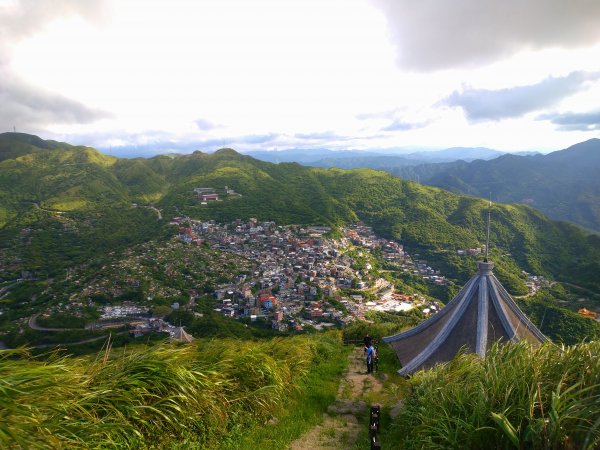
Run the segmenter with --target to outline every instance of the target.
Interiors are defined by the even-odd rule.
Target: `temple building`
[[[462,347],[483,357],[495,341],[516,342],[524,340],[536,345],[544,342],[548,339],[532,324],[492,273],[493,262],[479,261],[477,274],[472,277],[458,294],[438,313],[414,328],[393,336],[382,339],[391,345],[403,366],[399,374],[407,376],[419,370],[433,367],[437,363],[450,361]]]
[[[186,332],[183,327],[180,326],[176,328],[171,337],[172,342],[186,343],[190,343],[194,340],[193,336]]]

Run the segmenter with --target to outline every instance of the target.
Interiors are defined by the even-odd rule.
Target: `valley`
[[[14,417],[0,426],[12,431],[8,442],[43,448],[61,444],[67,428],[71,444],[118,442],[127,449],[152,444],[167,448],[174,439],[204,448],[251,446],[283,448],[310,442],[328,445],[329,435],[367,446],[366,416],[358,410],[339,414],[348,402],[377,402],[385,415],[380,438],[389,446],[420,439],[418,420],[431,420],[414,412],[430,396],[428,389],[454,389],[452,383],[428,379],[427,371],[408,382],[397,375],[399,363],[389,346],[380,344],[379,372],[372,378],[362,372],[362,349],[350,347],[369,333],[378,340],[417,325],[436,315],[474,273],[477,263],[488,251],[498,278],[538,328],[556,344],[572,345],[586,356],[566,355],[594,376],[587,359],[597,348],[583,343],[600,337],[600,322],[577,311],[598,311],[600,242],[596,236],[565,222],[554,222],[528,206],[493,203],[448,192],[369,169],[340,170],[261,162],[230,150],[128,160],[108,157],[94,150],[7,133],[0,140],[19,142],[21,151],[5,153],[0,168],[2,225],[0,232],[0,371],[4,380],[15,383],[33,370],[41,371],[26,392],[36,393],[35,405],[21,393],[1,401]],[[522,345],[509,354],[492,346],[489,361],[503,358],[524,372],[535,356]],[[217,411],[227,427],[223,430],[206,415],[191,414],[189,407]],[[502,408],[505,421],[521,417],[500,401],[486,402],[493,413]],[[555,368],[557,355],[545,345],[536,358]],[[460,370],[479,370],[476,361],[459,356]],[[496,440],[505,439],[488,417],[481,418]],[[451,436],[425,433],[425,439],[448,443]],[[153,405],[146,413],[128,412],[130,405]],[[397,430],[413,420],[415,429],[398,438]],[[73,409],[72,399],[95,404],[85,410]],[[491,216],[490,247],[485,249],[487,214]],[[155,428],[172,430],[157,445]],[[203,396],[207,390],[219,400],[217,406]],[[44,433],[28,422],[33,417],[44,426]],[[101,406],[107,388],[116,395]],[[462,429],[461,439],[479,439]],[[344,425],[352,422],[352,434],[344,435]],[[268,433],[262,422],[268,422],[277,434]],[[434,373],[454,370],[442,364]],[[104,428],[93,425],[108,420],[113,424]],[[188,425],[211,431],[189,431]],[[553,378],[569,372],[554,370]],[[507,372],[502,382],[516,378]],[[544,396],[552,386],[543,383]],[[408,396],[412,388],[423,394]]]
[[[292,164],[270,165],[226,149],[217,152],[130,160],[108,157],[92,149],[51,143],[26,135],[7,133],[1,136],[2,148],[12,148],[8,142],[21,143],[23,151],[3,158],[0,184],[4,188],[0,206],[10,218],[1,229],[0,276],[3,282],[0,322],[6,341],[15,345],[72,342],[96,336],[97,330],[84,330],[84,325],[99,320],[103,308],[128,302],[139,306],[148,318],[168,317],[175,326],[180,322],[202,337],[214,332],[256,334],[322,328],[321,322],[340,326],[352,319],[396,309],[410,323],[418,318],[408,310],[415,304],[431,312],[449,300],[472,273],[485,241],[486,202],[441,191],[372,170],[315,169]],[[528,295],[524,308],[543,295],[558,311],[573,312],[568,320],[595,336],[596,330],[576,315],[577,309],[598,309],[599,278],[600,240],[571,225],[552,222],[527,206],[493,204],[490,255],[495,262],[497,276],[515,297]],[[43,322],[81,330],[49,335],[27,328],[27,319],[39,313]],[[152,331],[146,318],[132,334],[140,336]],[[579,297],[568,284],[588,289],[591,293]],[[122,332],[128,329],[127,317],[119,317]],[[559,331],[553,335],[559,340],[572,339]],[[559,291],[543,280],[562,283]]]
[[[550,450],[600,450],[600,1],[418,2],[406,0],[328,1],[0,0],[0,449],[239,450]]]

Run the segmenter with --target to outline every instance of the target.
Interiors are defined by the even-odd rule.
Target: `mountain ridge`
[[[109,157],[93,149],[69,146],[52,150],[53,158],[46,158],[37,150],[0,163],[0,231],[7,240],[14,240],[23,228],[42,219],[63,227],[60,221],[71,221],[84,237],[68,230],[62,232],[62,237],[89,242],[98,236],[94,228],[105,229],[107,220],[114,222],[114,242],[134,242],[138,239],[148,239],[161,233],[155,218],[145,223],[153,214],[145,208],[132,208],[131,203],[150,203],[163,210],[165,217],[185,214],[194,217],[224,221],[252,217],[284,223],[340,225],[362,220],[373,225],[377,233],[392,239],[397,239],[418,250],[455,278],[466,279],[473,268],[451,251],[480,246],[484,239],[487,202],[446,192],[438,188],[425,186],[369,169],[342,170],[305,167],[294,163],[273,164],[256,160],[227,148],[216,152],[129,159]],[[497,266],[499,275],[512,289],[520,290],[520,270],[571,280],[594,289],[600,284],[592,275],[600,259],[600,243],[576,227],[550,221],[537,211],[526,206],[494,204],[491,240],[499,250]],[[222,200],[201,205],[193,191],[195,187],[209,187],[219,190]],[[58,245],[58,235],[48,233],[46,243],[37,249],[38,256],[46,248]],[[133,237],[127,237],[127,230],[132,230],[125,218],[138,224]],[[234,190],[237,195],[227,196],[225,186]],[[50,212],[34,209],[33,203]],[[46,264],[37,256],[37,265]],[[55,269],[66,263],[66,258]]]
[[[428,165],[419,166],[408,169],[390,170],[395,176],[419,178],[421,182],[455,192],[486,198],[492,193],[493,199],[505,203],[525,203],[535,207],[554,219],[570,221],[591,230],[600,231],[600,154],[600,139],[595,138],[546,155],[521,156],[515,155],[504,155],[489,161],[478,160],[468,163],[452,163],[444,166]]]

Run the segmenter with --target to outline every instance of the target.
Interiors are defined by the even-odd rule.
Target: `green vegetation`
[[[13,348],[34,344],[42,348],[47,347],[63,345],[65,343],[71,343],[91,340],[96,338],[101,339],[105,339],[109,336],[103,332],[80,329],[67,330],[58,332],[54,332],[38,331],[27,328],[21,333],[14,331],[9,333],[3,337],[7,345]],[[121,329],[113,330],[113,332],[120,332],[125,330]]]
[[[64,313],[60,314],[55,314],[48,317],[37,317],[37,324],[43,327],[56,328],[79,328],[83,329],[86,323],[85,319],[81,317],[78,317],[68,313]]]
[[[408,394],[403,397],[404,406],[399,415],[382,434],[382,445],[391,449],[444,449],[521,448],[586,449],[597,448],[600,442],[600,343],[596,342],[561,348],[548,344],[536,349],[524,345],[495,345],[484,360],[472,354],[460,354],[451,362],[427,371],[418,372],[409,381]]]
[[[221,220],[231,220],[239,216],[250,215],[280,223],[326,223],[331,225],[361,219],[370,224],[381,235],[397,239],[454,278],[464,282],[472,273],[462,260],[456,258],[456,249],[480,246],[484,239],[487,204],[481,200],[456,196],[440,190],[411,183],[380,172],[363,169],[349,171],[308,168],[293,164],[274,165],[239,156],[225,160],[223,156],[231,152],[217,152],[212,155],[197,154],[182,156],[191,165],[196,164],[201,168],[198,175],[174,185],[170,192],[160,203],[168,210],[174,204],[191,216]],[[573,226],[548,221],[542,214],[526,206],[512,205],[494,205],[491,237],[498,276],[513,293],[525,293],[521,270],[570,280],[593,289],[600,287],[592,272],[600,269],[595,259],[600,253],[600,240]],[[218,185],[234,186],[236,191],[244,194],[243,198],[199,205],[190,193],[193,186]],[[226,172],[219,168],[218,182],[210,170],[215,164],[228,166]]]
[[[315,358],[302,382],[278,409],[273,411],[272,418],[265,427],[258,423],[250,428],[237,427],[233,430],[231,435],[223,439],[221,448],[244,450],[250,448],[273,449],[286,449],[291,442],[323,419],[323,413],[336,397],[340,378],[346,366],[349,348],[341,347],[338,333],[328,333],[312,337],[318,344],[316,350],[318,354]],[[293,353],[293,346],[287,351]]]
[[[600,339],[600,324],[593,319],[584,317],[576,313],[541,299],[537,299],[520,304],[521,308],[543,333],[555,343],[574,344],[578,342]]]
[[[176,232],[165,223],[174,216],[223,221],[252,217],[284,223],[331,225],[331,236],[340,236],[340,225],[361,220],[373,226],[377,234],[401,241],[415,259],[424,259],[451,280],[446,286],[434,286],[411,274],[395,272],[378,253],[360,255],[353,249],[354,269],[385,278],[397,287],[448,301],[475,270],[473,258],[458,256],[456,250],[482,247],[488,202],[412,183],[381,172],[363,169],[348,171],[259,162],[230,150],[146,159],[120,160],[89,149],[15,133],[0,134],[0,281],[7,289],[0,299],[2,340],[13,346],[33,342],[44,345],[85,341],[68,349],[74,355],[97,350],[104,340],[103,333],[81,329],[84,322],[97,314],[96,306],[127,300],[151,309],[151,313],[183,326],[198,339],[192,345],[152,344],[157,334],[135,342],[123,327],[96,356],[76,357],[53,353],[34,356],[24,349],[0,351],[0,448],[283,448],[318,421],[334,398],[349,350],[340,341],[361,341],[367,332],[376,340],[416,325],[424,318],[418,310],[401,313],[367,313],[368,322],[354,322],[342,332],[313,333],[275,339],[269,323],[229,320],[213,310],[211,294],[217,285],[254,269],[251,261],[230,254],[167,240]],[[600,445],[600,344],[592,342],[562,349],[549,344],[535,350],[522,344],[494,346],[485,360],[463,353],[447,364],[417,374],[408,382],[393,374],[399,366],[389,346],[380,344],[380,368],[386,375],[383,390],[372,398],[384,405],[382,440],[385,448],[488,448],[491,442],[499,448],[593,448]],[[600,337],[600,324],[574,313],[579,306],[598,307],[595,292],[600,292],[600,238],[574,226],[551,221],[532,208],[520,205],[493,205],[491,236],[495,273],[512,294],[527,294],[524,271],[564,282],[517,301],[526,313],[555,342],[569,344]],[[42,309],[71,301],[81,303],[85,316],[51,315],[38,324],[67,330],[51,333],[27,329],[26,318]],[[197,187],[213,187],[222,199],[202,206],[192,191]],[[191,289],[201,296],[192,312],[169,308],[172,301],[188,302]],[[400,399],[405,406],[395,420],[388,413]],[[593,292],[582,302],[574,291]],[[336,298],[326,299],[332,306],[342,307]],[[369,297],[373,292],[347,290]],[[226,186],[241,195],[227,195]],[[149,206],[160,209],[165,219]]]
[[[43,141],[24,135],[6,133],[0,136],[0,148],[13,148],[0,163],[0,208],[7,225],[0,231],[3,243],[18,250],[19,267],[53,274],[70,261],[76,263],[94,255],[101,255],[128,244],[150,240],[164,235],[156,213],[146,208],[131,208],[131,202],[155,201],[166,217],[185,214],[193,218],[227,221],[239,218],[256,217],[260,220],[274,220],[282,224],[327,224],[333,226],[361,219],[372,225],[380,235],[400,240],[414,253],[419,253],[450,277],[464,283],[472,273],[472,264],[456,256],[456,249],[482,246],[488,206],[485,201],[459,196],[438,189],[420,185],[369,169],[344,170],[311,168],[289,163],[277,165],[258,161],[225,148],[209,155],[199,152],[170,158],[161,156],[148,159],[121,160],[103,155],[93,149]],[[525,293],[521,270],[571,282],[596,291],[600,291],[600,282],[595,274],[600,272],[600,239],[568,224],[551,222],[535,210],[521,205],[494,205],[491,238],[497,275],[512,293]],[[212,186],[220,192],[224,200],[201,205],[193,193],[194,187]],[[225,185],[234,190],[241,196],[229,196],[224,193]]]
[[[374,322],[356,321],[345,327],[343,331],[344,341],[352,343],[362,342],[365,335],[369,334],[373,340],[380,340],[384,337],[393,335],[410,328],[414,327],[424,319],[423,314],[417,310],[413,310],[406,312],[373,312],[369,313],[369,318]]]
[[[590,318],[584,317],[575,311],[586,306],[595,309],[599,306],[597,302],[590,304],[582,304],[579,297],[558,284],[549,289],[543,289],[530,298],[516,300],[519,306],[544,334],[554,342],[570,345],[587,340],[596,340],[600,338],[600,323]]]
[[[249,318],[238,320],[232,320],[213,310],[214,300],[209,297],[200,302],[197,309],[202,311],[200,317],[189,311],[176,310],[170,313],[165,319],[170,323],[185,326],[186,330],[195,337],[237,338],[242,339],[262,338],[275,336],[279,336],[282,334],[272,329],[270,321],[262,321],[250,322]]]
[[[428,184],[440,187],[448,191],[487,198],[492,192],[494,200],[507,203],[521,202],[530,204],[554,219],[570,221],[592,230],[600,231],[600,210],[598,173],[600,166],[600,139],[591,139],[564,150],[544,155],[531,156],[505,155],[489,161],[478,160],[468,163],[461,161],[439,164],[426,164],[418,166],[398,168],[384,168],[391,173],[409,179],[419,179]]]
[[[7,252],[3,261],[15,269],[2,275],[12,280],[17,277],[21,270],[28,270],[41,279],[62,274],[65,269],[91,260],[105,257],[111,252],[122,250],[128,246],[154,238],[167,237],[166,230],[161,230],[154,213],[150,210],[116,206],[87,213],[77,212],[57,216],[38,211],[27,211],[9,226],[0,229],[0,239]]]
[[[223,448],[244,448],[243,441],[250,438],[260,448],[281,448],[321,418],[324,410],[335,396],[337,381],[344,366],[346,353],[340,351],[339,334],[330,333],[317,337],[298,337],[257,342],[236,340],[202,341],[190,346],[162,345],[115,351],[108,348],[94,359],[47,355],[43,358],[33,358],[23,350],[0,352],[0,446],[26,448],[103,447],[134,448]],[[274,415],[283,418],[267,432],[262,425]],[[284,407],[296,405],[292,411]]]
[[[16,280],[24,270],[36,278],[12,287],[2,301],[5,313],[0,320],[1,328],[60,300],[60,295],[92,296],[102,303],[126,295],[149,306],[169,306],[169,299],[182,299],[192,287],[208,294],[231,274],[248,269],[243,261],[227,261],[217,252],[206,252],[186,259],[182,252],[164,241],[175,232],[166,223],[171,217],[185,215],[196,219],[225,221],[256,216],[259,220],[274,220],[279,224],[319,224],[331,226],[333,235],[341,224],[362,220],[373,227],[379,235],[402,242],[413,257],[424,259],[449,279],[447,286],[433,286],[407,274],[389,273],[375,254],[371,273],[385,277],[399,287],[405,286],[446,302],[474,272],[474,258],[458,256],[456,250],[480,247],[485,240],[487,202],[406,181],[382,172],[365,169],[349,170],[311,168],[293,164],[273,164],[261,162],[226,148],[216,152],[127,160],[110,157],[87,147],[76,147],[16,133],[5,133],[0,138],[0,281]],[[491,253],[496,275],[511,294],[527,294],[524,271],[600,293],[600,238],[567,223],[553,222],[528,206],[495,204],[492,210]],[[550,327],[548,333],[566,342],[594,332],[586,325]],[[135,258],[123,254],[127,249],[152,242],[166,251]],[[192,191],[197,187],[213,187],[222,199],[202,205]],[[71,271],[89,271],[89,282],[99,286],[97,292],[69,282]],[[204,337],[211,333],[210,317],[194,320],[194,332]],[[200,266],[206,267],[207,277],[192,279],[190,272],[201,273]],[[148,266],[162,257],[168,270]],[[247,333],[236,325],[224,335]],[[557,309],[557,321],[567,323],[562,310]],[[532,307],[530,311],[535,318],[545,313]],[[552,323],[553,314],[545,312],[546,324]],[[226,186],[241,195],[227,195]],[[164,219],[149,207],[161,209]],[[107,282],[117,283],[109,293]],[[128,276],[114,276],[119,271]]]

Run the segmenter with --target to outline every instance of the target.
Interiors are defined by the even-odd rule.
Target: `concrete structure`
[[[548,339],[532,324],[492,273],[493,263],[478,261],[478,274],[472,277],[452,301],[438,313],[416,327],[405,332],[384,338],[394,349],[403,366],[399,373],[404,376],[410,375],[416,371],[433,367],[436,363],[450,361],[462,347],[483,357],[487,350],[496,341],[511,341],[515,342],[524,340],[534,344],[544,343]]]

